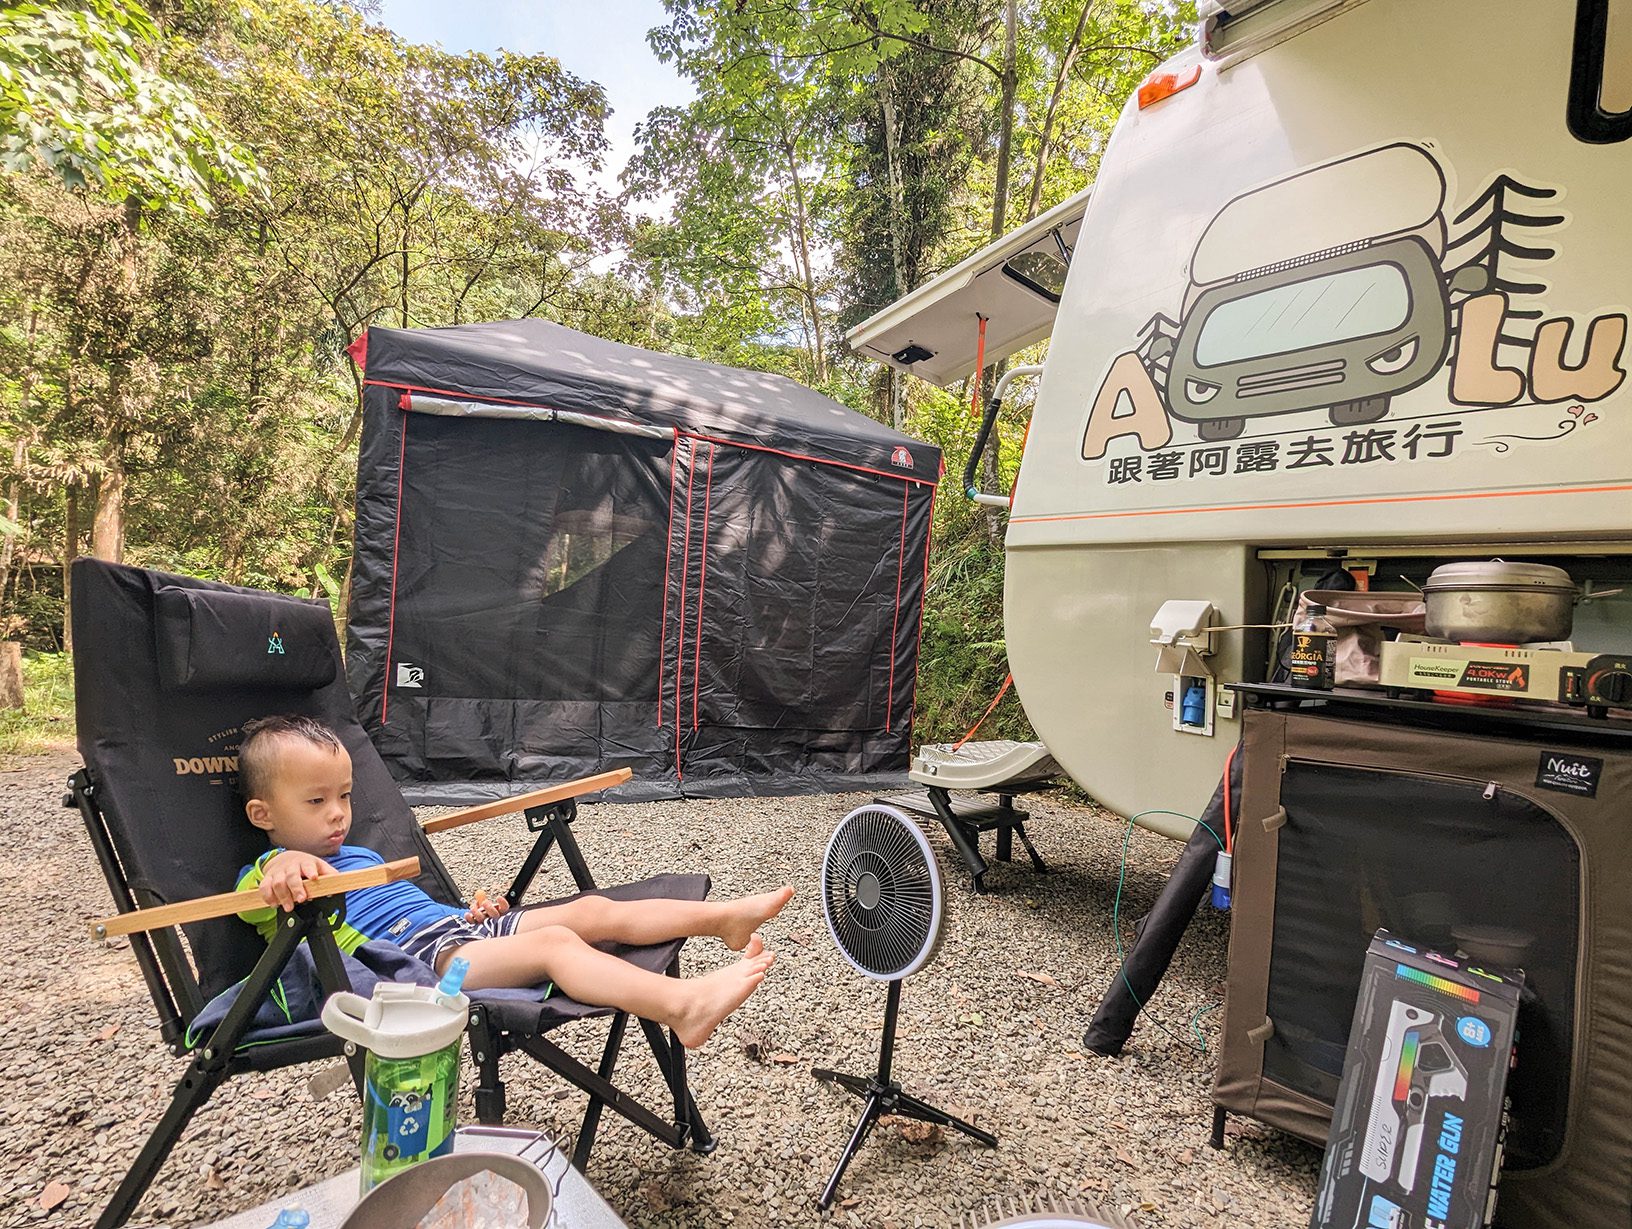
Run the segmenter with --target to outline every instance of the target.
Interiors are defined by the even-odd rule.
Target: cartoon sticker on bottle
[[[1088,462],[1106,457],[1111,441],[1132,436],[1140,452],[1111,459],[1105,481],[1114,484],[1352,464],[1440,459],[1474,445],[1505,454],[1517,443],[1555,441],[1598,420],[1587,407],[1616,391],[1626,378],[1627,313],[1607,310],[1581,321],[1547,317],[1529,302],[1548,288],[1533,268],[1557,255],[1546,234],[1568,221],[1556,202],[1561,189],[1497,173],[1467,206],[1448,217],[1447,175],[1433,153],[1418,144],[1394,143],[1315,166],[1234,197],[1215,214],[1196,243],[1176,318],[1159,313],[1148,321],[1132,349],[1114,358],[1089,406],[1080,455]],[[1562,407],[1557,425],[1535,435],[1480,429],[1454,406],[1478,410],[1555,403]],[[1263,419],[1320,411],[1332,430],[1227,445]],[[1435,380],[1443,381],[1448,410],[1382,427],[1399,396]],[[1175,442],[1175,424],[1189,425],[1203,445],[1186,456]]]

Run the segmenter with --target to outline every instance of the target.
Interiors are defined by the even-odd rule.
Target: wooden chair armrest
[[[425,821],[421,826],[426,833],[436,833],[488,819],[558,802],[615,787],[631,778],[632,771],[626,767],[442,815]]]
[[[234,891],[131,911],[89,923],[92,937],[101,939],[227,916],[261,904],[258,894]],[[417,876],[421,871],[418,857],[411,857],[360,870],[321,876],[307,881],[307,890],[311,897],[328,896]]]

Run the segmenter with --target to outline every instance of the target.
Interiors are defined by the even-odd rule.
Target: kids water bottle
[[[452,1151],[460,1064],[460,1044],[469,1010],[469,999],[460,991],[469,962],[454,958],[437,988],[380,981],[370,999],[344,992],[332,995],[323,1008],[322,1021],[331,1032],[366,1049],[363,1126],[361,1141],[361,1189],[363,1193],[413,1164]]]

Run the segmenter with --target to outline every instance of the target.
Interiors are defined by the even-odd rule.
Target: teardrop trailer
[[[1605,792],[1632,750],[1624,707],[1593,723],[1580,708],[1398,701],[1375,689],[1298,704],[1276,685],[1276,635],[1302,593],[1319,585],[1411,593],[1442,563],[1496,557],[1562,566],[1590,601],[1576,607],[1568,655],[1620,660],[1632,647],[1632,599],[1595,594],[1632,582],[1632,394],[1626,383],[1632,253],[1623,218],[1632,190],[1632,4],[1410,3],[1406,0],[1205,2],[1199,44],[1158,68],[1122,114],[1068,246],[1049,215],[851,330],[856,350],[945,386],[973,370],[978,315],[987,316],[988,364],[1021,349],[989,341],[1053,330],[1012,495],[971,494],[1006,505],[1005,635],[1015,686],[1033,727],[1056,761],[1099,802],[1127,817],[1158,807],[1196,814],[1247,726],[1234,816],[1262,853],[1249,873],[1238,849],[1230,992],[1216,1101],[1324,1142],[1365,945],[1377,925],[1479,955],[1504,913],[1540,1005],[1524,1016],[1502,1224],[1622,1223],[1632,1205],[1632,1142],[1596,1089],[1632,1086],[1632,1072],[1601,1049],[1632,1042],[1632,1006],[1604,952],[1632,939],[1622,888],[1632,881],[1616,835],[1626,807]],[[1507,797],[1530,808],[1525,823],[1558,837],[1558,866],[1528,868],[1549,884],[1551,921],[1511,893],[1513,866],[1481,862],[1481,843],[1512,836],[1495,814]],[[1006,265],[1016,251],[1056,251],[1067,268],[1058,304],[1035,292],[1024,307],[993,307],[995,288],[1024,284]],[[1594,799],[1570,796],[1539,754],[1600,764]],[[1428,813],[1428,777],[1471,783]],[[1184,840],[1192,825],[1162,817],[1139,822]],[[1296,900],[1274,867],[1307,871]],[[1455,812],[1468,822],[1436,836],[1427,831]],[[1308,794],[1294,763],[1321,765]],[[1315,1021],[1300,1004],[1337,1003],[1347,1002]],[[1552,858],[1519,840],[1510,858]]]

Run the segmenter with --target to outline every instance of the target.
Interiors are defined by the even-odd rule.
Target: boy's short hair
[[[341,741],[333,729],[317,718],[285,713],[252,720],[243,724],[238,755],[239,786],[244,799],[264,798],[274,776],[278,742],[286,738],[300,738],[315,746],[337,752],[345,750]]]

